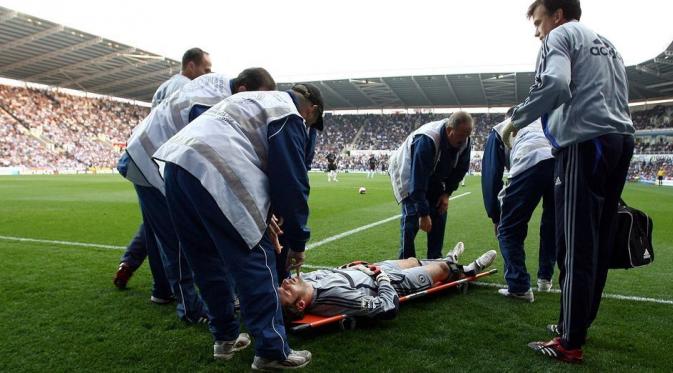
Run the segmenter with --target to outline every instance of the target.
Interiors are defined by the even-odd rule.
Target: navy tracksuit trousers
[[[134,185],[139,198],[146,234],[153,234],[154,237],[150,237],[146,240],[150,262],[157,259],[158,253],[173,294],[177,300],[177,314],[180,319],[190,322],[198,322],[201,317],[208,317],[208,312],[195,287],[191,267],[182,252],[169,213],[166,199],[159,189]],[[156,252],[153,246],[157,246]]]
[[[285,360],[290,351],[286,336],[278,291],[278,282],[275,251],[267,235],[254,248],[249,249],[232,224],[223,214],[214,199],[195,177],[179,166],[167,162],[165,169],[165,180],[168,205],[180,243],[194,271],[194,279],[209,310],[211,317],[210,328],[215,340],[234,341],[239,335],[239,322],[234,312],[234,296],[229,275],[235,280],[240,302],[241,315],[248,329],[254,338],[256,355],[275,360]]]
[[[634,146],[634,139],[632,135],[608,134],[560,149],[556,155],[555,181],[556,221],[556,237],[560,272],[561,304],[559,326],[562,333],[561,342],[564,347],[569,349],[580,348],[585,342],[587,330],[597,315],[613,249],[618,201],[624,186]]]
[[[513,293],[524,293],[530,288],[530,277],[526,268],[525,259],[524,242],[528,232],[528,223],[539,202],[543,200],[543,209],[540,227],[540,241],[537,279],[551,280],[556,260],[554,198],[554,159],[546,159],[512,178],[504,190],[504,194],[501,202],[501,216],[498,228],[498,239],[501,252],[504,260],[505,276],[508,286],[508,290]]]
[[[427,200],[430,207],[430,216],[432,223],[432,228],[427,234],[427,259],[436,259],[442,257],[442,250],[447,217],[447,213],[438,214],[436,205],[442,192],[431,192],[427,193]],[[411,257],[416,257],[415,244],[415,238],[419,229],[419,217],[414,203],[410,201],[410,197],[402,200],[401,235],[401,247],[399,253],[399,259],[403,259]]]

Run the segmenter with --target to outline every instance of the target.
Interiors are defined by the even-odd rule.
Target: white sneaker
[[[452,250],[445,256],[445,260],[449,260],[453,262],[454,263],[458,263],[458,259],[459,257],[464,251],[465,250],[463,242],[458,242]]]
[[[534,302],[534,295],[532,289],[528,289],[526,292],[522,293],[511,293],[506,289],[499,289],[498,292],[501,295],[515,299],[524,300],[529,302],[532,303]]]
[[[251,367],[253,370],[266,371],[286,369],[295,369],[302,368],[309,364],[311,360],[311,352],[304,350],[298,351],[292,350],[285,361],[267,359],[259,356],[255,356]]]
[[[483,254],[478,258],[475,261],[475,265],[477,272],[480,272],[491,265],[494,261],[497,256],[497,254],[495,250],[489,250]]]
[[[483,254],[473,262],[463,267],[463,271],[465,275],[470,276],[474,276],[482,271],[493,263],[497,255],[496,250],[489,250]]]
[[[551,280],[542,279],[538,279],[537,282],[537,287],[538,292],[550,292],[552,288],[552,284]]]
[[[249,346],[251,342],[249,335],[246,333],[240,333],[237,339],[233,341],[215,341],[213,347],[213,358],[218,359],[229,360],[234,356],[234,352],[242,350]]]

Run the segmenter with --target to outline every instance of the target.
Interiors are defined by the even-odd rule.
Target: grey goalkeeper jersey
[[[540,117],[545,135],[554,147],[558,148],[585,141],[610,133],[631,134],[635,132],[630,116],[628,105],[628,81],[622,57],[608,40],[576,21],[571,21],[552,30],[544,40],[538,59],[535,80],[525,101],[516,108],[512,116],[513,126],[520,129]]]
[[[303,280],[310,283],[314,288],[313,299],[307,311],[313,314],[325,316],[331,316],[341,314],[346,314],[351,316],[384,317],[388,314],[395,314],[399,305],[399,298],[397,292],[389,282],[383,282],[379,284],[370,276],[356,269],[329,269],[316,271],[301,275]],[[386,273],[391,274],[386,269]]]

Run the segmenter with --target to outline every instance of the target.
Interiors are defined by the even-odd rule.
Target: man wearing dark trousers
[[[551,146],[545,137],[539,119],[522,130],[514,140],[511,149],[503,144],[501,133],[508,121],[503,122],[495,126],[488,136],[482,160],[482,188],[484,204],[488,215],[493,221],[504,263],[507,288],[498,290],[499,294],[515,299],[533,302],[534,297],[525,261],[524,241],[528,233],[528,224],[538,204],[542,201],[542,214],[539,234],[540,238],[537,280],[537,290],[544,292],[550,291],[552,286],[551,280],[556,260],[554,198],[554,163]],[[505,168],[508,170],[508,184],[504,189],[503,176]],[[508,112],[507,117],[511,116],[512,109]]]
[[[469,169],[471,146],[470,136],[473,128],[473,120],[468,112],[459,111],[452,114],[449,118],[425,124],[410,134],[402,145],[391,155],[389,169],[394,194],[397,201],[402,205],[400,259],[416,256],[414,241],[419,228],[427,233],[427,259],[441,258],[449,198]]]
[[[157,304],[163,304],[170,303],[174,298],[168,281],[158,254],[158,249],[153,242],[155,233],[142,222],[121,258],[118,269],[113,280],[114,285],[123,290],[133,274],[140,266],[148,255],[148,251],[157,254],[152,256],[148,260],[153,278],[153,290],[150,300]],[[197,77],[211,72],[211,61],[208,53],[196,47],[188,50],[183,54],[180,74],[175,75],[160,85],[153,96],[152,103],[153,109],[159,105],[163,100],[179,90],[186,84]],[[119,160],[117,169],[125,178],[129,162],[128,155],[125,151]]]
[[[188,322],[206,322],[208,317],[207,311],[195,288],[190,267],[180,246],[168,212],[168,208],[165,196],[165,185],[152,155],[165,142],[211,106],[237,92],[275,89],[275,81],[264,68],[249,68],[240,73],[237,77],[230,79],[223,74],[211,73],[203,75],[191,81],[180,90],[165,100],[156,108],[137,126],[128,142],[126,152],[129,158],[125,177],[133,183],[139,198],[145,227],[155,233],[153,238],[147,240],[147,244],[156,243],[159,249],[160,259],[174,295],[178,301],[177,312],[179,318]],[[150,261],[156,253],[149,251]]]
[[[581,362],[583,358],[582,347],[585,343],[587,331],[597,314],[613,248],[617,206],[625,181],[634,146],[634,130],[628,107],[628,80],[622,57],[608,40],[580,23],[581,10],[579,0],[537,0],[529,7],[528,16],[532,20],[542,44],[534,83],[526,100],[514,110],[510,123],[503,132],[503,137],[510,142],[510,136],[540,117],[545,134],[555,150],[555,184],[557,256],[560,271],[561,307],[558,323],[547,326],[549,330],[559,335],[548,342],[533,342],[528,345],[537,353],[567,362]]]
[[[230,279],[235,280],[243,319],[255,340],[255,357],[251,368],[257,370],[269,370],[305,367],[311,360],[311,352],[290,350],[286,336],[277,291],[276,254],[279,248],[267,232],[274,216],[283,221],[282,234],[289,246],[288,260],[298,267],[303,264],[305,245],[310,235],[308,228],[308,180],[306,151],[310,146],[310,127],[322,129],[323,99],[317,87],[307,84],[296,84],[287,92],[245,92],[234,95],[220,102],[174,136],[157,150],[153,157],[165,163],[164,177],[169,211],[181,245],[194,271],[194,278],[211,315],[210,328],[214,338],[213,357],[227,360],[251,342],[249,336],[239,332],[240,324],[235,313]]]

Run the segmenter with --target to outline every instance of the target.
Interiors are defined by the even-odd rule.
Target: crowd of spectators
[[[637,137],[636,139],[634,152],[637,154],[673,154],[673,137],[668,136],[666,137],[659,137],[653,140],[649,138]]]
[[[639,130],[669,128],[673,128],[673,106],[666,106],[658,105],[653,108],[632,113],[632,120],[636,129]]]
[[[673,156],[665,156],[663,157],[653,158],[645,160],[633,160],[631,163],[628,176],[628,180],[632,181],[647,180],[656,180],[657,173],[660,169],[664,169],[665,177],[669,178],[673,177]]]
[[[121,152],[117,144],[124,143],[129,136],[133,128],[150,110],[144,107],[109,99],[88,97],[72,95],[52,90],[40,90],[30,88],[0,85],[0,104],[3,115],[1,125],[3,132],[10,131],[16,136],[16,126],[22,126],[28,131],[24,138],[26,142],[16,142],[6,145],[9,153],[24,154],[28,147],[34,156],[2,158],[2,163],[33,168],[71,169],[92,168],[113,168]]]
[[[136,124],[148,114],[149,109],[145,107],[110,99],[79,96],[52,90],[40,90],[31,88],[0,85],[0,166],[22,166],[31,168],[62,169],[113,168],[120,154],[121,149]],[[326,114],[324,131],[318,135],[313,169],[326,169],[328,153],[336,156],[339,169],[364,171],[369,169],[369,160],[373,153],[379,171],[387,169],[389,152],[399,147],[409,134],[423,124],[444,118],[449,114],[419,113],[415,114],[400,113],[396,114]],[[633,119],[637,129],[650,129],[673,128],[673,107],[657,106],[653,108],[633,113]],[[478,154],[483,148],[487,135],[492,127],[504,119],[503,114],[473,114],[475,124],[472,138],[474,154]],[[673,154],[673,137],[669,136],[648,137],[638,137],[636,143],[636,154]],[[480,172],[481,160],[477,158],[471,162],[471,172]],[[638,164],[633,173],[649,170],[649,166]]]
[[[319,136],[316,148],[316,154],[313,164],[313,169],[326,169],[327,163],[326,156],[331,153],[337,155],[337,162],[340,169],[349,170],[368,170],[370,154],[362,154],[361,151],[376,153],[380,151],[389,151],[397,149],[411,132],[426,123],[446,118],[449,114],[429,114],[425,113],[413,114],[403,114],[379,115],[375,114],[335,115],[330,115],[325,118],[325,130]],[[503,114],[473,114],[475,124],[472,138],[473,144],[473,150],[479,151],[483,150],[484,143],[490,129],[505,118]],[[386,166],[388,155],[384,154],[376,154],[378,170],[381,165]],[[360,150],[357,154],[350,155],[350,150]]]

